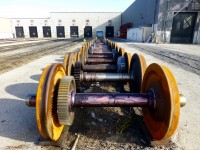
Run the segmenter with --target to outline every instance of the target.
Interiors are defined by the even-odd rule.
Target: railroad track
[[[144,52],[144,51],[151,55],[155,56],[160,59],[163,60],[165,60],[170,63],[177,65],[177,66],[189,71],[198,74],[196,75],[200,75],[200,58],[196,56],[189,54],[182,53],[173,51],[169,51],[168,49],[165,49],[154,47],[144,45],[140,46],[135,44],[129,44],[131,45],[127,45],[127,46],[136,48],[141,51]]]
[[[46,47],[41,49],[38,49],[31,51],[26,52],[19,54],[1,58],[0,61],[0,71],[2,71],[10,69],[10,67],[20,64],[24,64],[23,63],[40,57],[45,55],[52,54],[52,53],[60,51],[69,46],[75,45],[78,42],[82,41],[82,39],[77,39],[67,43],[63,43],[59,45],[55,45]]]
[[[3,53],[12,51],[24,48],[31,47],[32,47],[45,44],[49,43],[53,43],[58,41],[62,41],[60,40],[47,40],[49,41],[44,41],[31,43],[17,44],[16,42],[16,45],[1,46],[0,49],[0,54]]]

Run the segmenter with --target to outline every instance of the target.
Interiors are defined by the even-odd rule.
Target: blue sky
[[[0,0],[0,17],[8,17],[12,18],[19,17],[24,17],[22,18],[31,17],[35,18],[42,17],[49,17],[49,12],[122,12],[136,0]]]

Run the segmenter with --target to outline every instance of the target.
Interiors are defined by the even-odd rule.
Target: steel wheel
[[[126,65],[128,66],[126,66],[128,74],[130,71],[130,66],[131,62],[132,54],[126,52],[124,55],[124,56],[126,59]]]
[[[48,138],[54,141],[58,140],[61,134],[64,127],[64,126],[59,123],[57,113],[57,104],[56,106],[57,101],[58,87],[60,81],[63,76],[65,76],[65,70],[62,64],[55,64],[54,65],[50,65],[45,68],[40,78],[40,80],[38,86],[36,100],[36,119],[38,128],[40,133],[44,138]]]
[[[147,108],[143,108],[143,114],[145,123],[150,133],[155,140],[161,140],[165,138],[169,138],[175,132],[178,125],[179,118],[180,112],[180,100],[179,93],[176,81],[173,75],[169,69],[167,67],[158,65],[159,64],[151,64],[147,69],[145,73],[143,82],[142,87],[142,92],[146,92],[150,89],[154,90],[156,94],[156,108],[152,110]]]
[[[69,76],[71,75],[74,67],[74,65],[76,61],[76,55],[75,57],[74,53],[71,53],[69,57],[67,69],[66,67],[66,75]]]
[[[70,54],[66,54],[64,58],[63,67],[64,65],[65,70],[66,70],[68,65],[69,57]]]
[[[143,78],[145,72],[147,67],[146,62],[146,61],[142,55],[134,54],[131,59],[130,69],[130,73],[133,74],[134,78],[134,82],[129,82],[130,90],[130,92],[135,93],[140,93],[141,91],[142,84]]]

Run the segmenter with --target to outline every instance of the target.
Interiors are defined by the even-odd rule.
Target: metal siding
[[[157,13],[156,8],[157,8],[156,5],[157,0],[136,0],[133,4],[126,9],[122,14],[122,24],[125,24],[130,22],[132,23],[134,27],[143,26],[150,26],[155,23],[155,16],[154,18],[156,11]]]

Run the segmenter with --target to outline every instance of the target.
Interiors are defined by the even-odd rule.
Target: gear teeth
[[[71,98],[72,94],[71,92],[74,91],[74,92],[76,91],[74,78],[71,76],[66,76],[62,78],[60,82],[58,91],[57,106],[57,111],[59,123],[62,125],[72,125],[74,118],[74,114],[70,109],[70,104],[72,97]]]
[[[74,72],[74,77],[76,85],[76,89],[79,93],[81,88],[80,75],[82,71],[82,66],[81,62],[77,62],[75,63]]]

